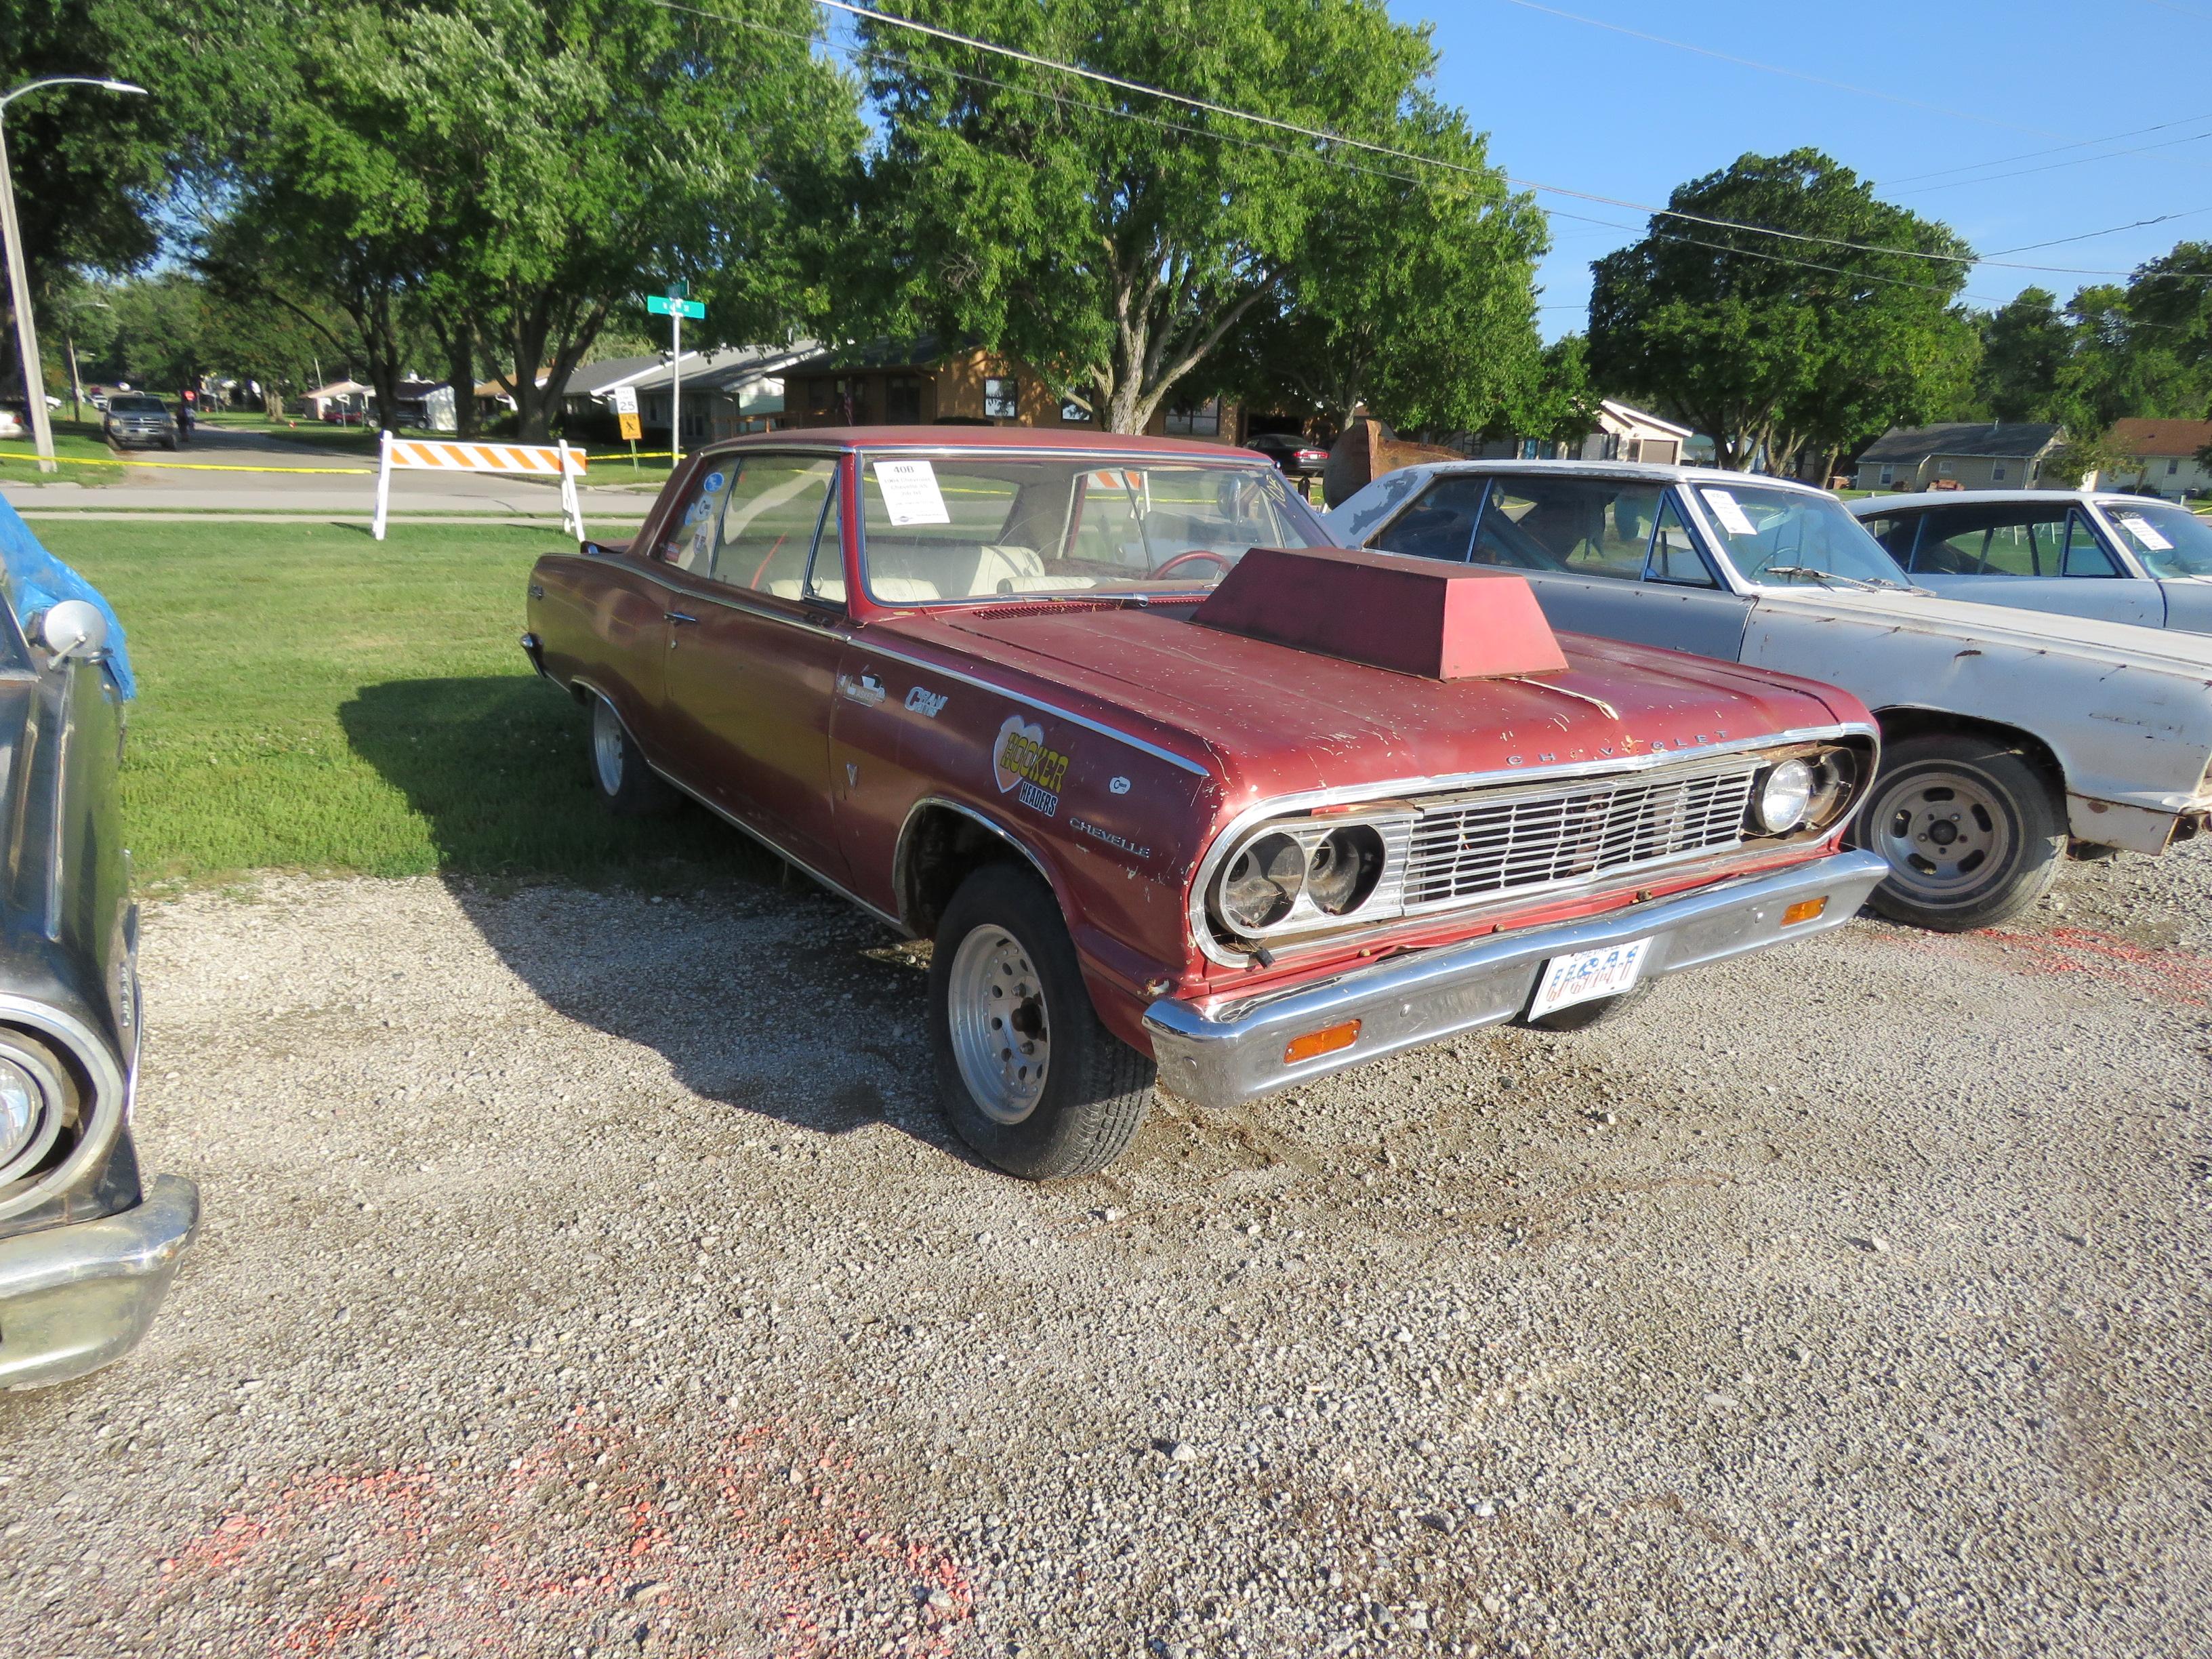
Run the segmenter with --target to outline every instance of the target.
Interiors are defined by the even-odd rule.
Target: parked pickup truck
[[[1990,925],[2023,911],[2046,893],[2068,849],[2094,857],[2123,848],[2153,854],[2199,831],[2212,805],[2212,640],[2117,623],[1947,600],[1922,591],[1832,495],[1785,480],[1682,466],[1499,461],[1418,465],[1382,477],[1329,513],[1329,524],[1346,544],[1525,574],[1555,626],[1750,665],[1791,669],[1846,688],[1875,710],[1882,729],[1885,763],[1854,835],[1889,864],[1874,905],[1897,920],[1948,932]]]
[[[939,1093],[953,1126],[981,1155],[1023,1177],[1068,1177],[1103,1168],[1129,1143],[1155,1080],[1200,1105],[1228,1106],[1493,1021],[1585,1025],[1662,975],[1822,932],[1848,920],[1885,867],[1838,844],[1877,762],[1873,726],[1854,696],[1781,674],[1553,634],[1521,577],[1330,549],[1325,528],[1262,457],[1200,443],[993,429],[875,428],[769,434],[711,447],[672,477],[635,542],[544,557],[531,574],[524,647],[540,671],[587,709],[592,776],[615,811],[648,811],[684,793],[896,929],[933,940],[929,1016]]]

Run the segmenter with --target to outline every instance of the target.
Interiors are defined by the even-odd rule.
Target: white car
[[[2125,849],[2154,854],[2198,831],[2212,809],[2212,638],[1948,600],[1921,590],[1832,495],[1784,480],[1698,468],[1610,463],[1480,461],[1419,465],[1380,477],[1326,515],[1344,545],[1504,567],[1527,577],[1554,627],[1803,674],[1852,690],[1879,716],[1885,742],[1881,771],[1853,834],[1891,866],[1872,902],[1891,917],[1948,932],[1993,924],[2023,910],[2046,892],[2071,842],[2077,856]]]
[[[2185,507],[2136,495],[2103,491],[2021,490],[1926,493],[1871,497],[1850,504],[1852,512],[1917,583],[1944,597],[2198,633],[2212,633],[2212,526]]]

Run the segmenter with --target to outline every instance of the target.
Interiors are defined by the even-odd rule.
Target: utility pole
[[[7,264],[26,393],[40,472],[52,475],[57,469],[51,422],[47,410],[29,286],[12,183],[12,170],[4,140],[4,113],[8,105],[30,91],[53,85],[88,85],[115,93],[145,95],[146,88],[112,79],[76,76],[48,76],[28,82],[0,97],[0,238],[5,239]]]

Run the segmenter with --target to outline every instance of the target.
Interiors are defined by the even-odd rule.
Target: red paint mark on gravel
[[[1894,941],[1904,948],[1942,955],[1993,945],[2014,958],[2027,957],[2029,971],[2076,975],[2157,1001],[2196,1007],[2212,1006],[2212,957],[2189,951],[2147,947],[2099,930],[2061,926],[2036,933],[1990,929],[1949,936],[1900,930]]]
[[[941,1540],[906,1531],[883,1516],[883,1496],[854,1457],[789,1424],[755,1423],[709,1433],[701,1424],[639,1425],[576,1418],[521,1455],[307,1475],[210,1526],[166,1557],[140,1610],[177,1635],[244,1636],[275,1659],[302,1659],[393,1650],[480,1659],[634,1648],[646,1630],[674,1653],[788,1659],[951,1659],[975,1650],[975,1583]]]

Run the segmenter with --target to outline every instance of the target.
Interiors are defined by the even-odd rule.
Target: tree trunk
[[[449,324],[433,324],[447,361],[447,378],[454,399],[455,437],[462,439],[473,438],[480,434],[481,426],[474,391],[476,358],[474,319],[460,314]]]

